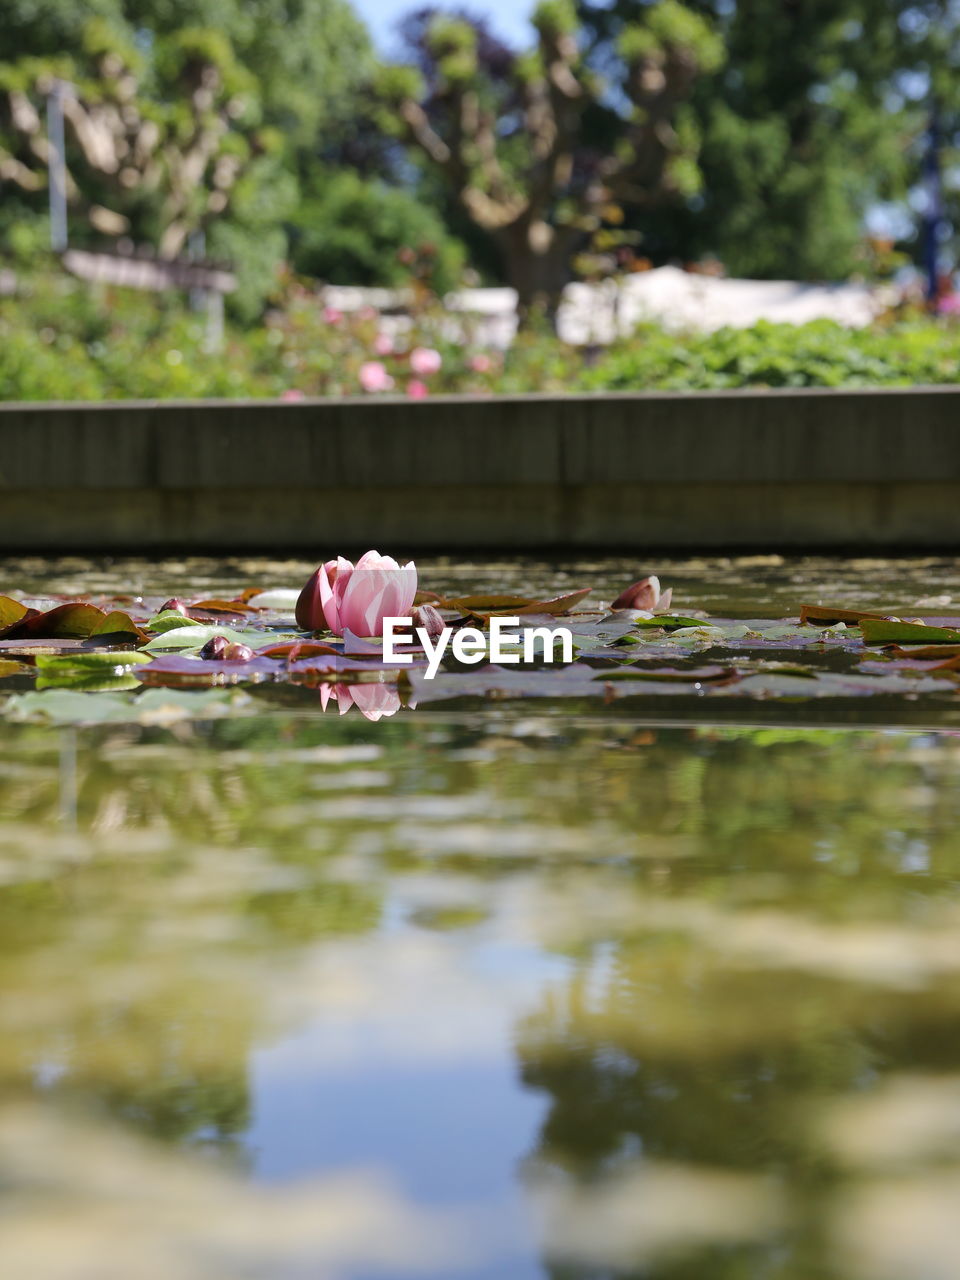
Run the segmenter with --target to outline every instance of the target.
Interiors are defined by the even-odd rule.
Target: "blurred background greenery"
[[[365,390],[429,392],[939,382],[955,380],[953,242],[960,178],[956,160],[960,7],[948,0],[615,0],[614,4],[540,0],[525,49],[505,44],[482,11],[414,9],[397,26],[393,57],[383,56],[348,0],[5,0],[0,18],[0,396],[7,399],[187,395],[340,394]],[[646,327],[601,353],[563,346],[552,335],[561,292],[569,282],[616,283],[668,263],[711,276],[864,283],[883,289],[879,324],[862,331],[760,329],[689,338]],[[193,295],[77,283],[50,249],[50,176],[58,157],[52,101],[62,103],[64,176],[70,248],[162,261],[223,263],[235,274],[224,335],[211,336]],[[442,298],[462,285],[507,285],[516,290],[522,338],[507,354],[489,353],[484,335],[444,322]],[[401,334],[361,307],[344,316],[323,297],[323,285],[383,287],[400,293],[375,309],[403,310]],[[443,372],[423,381],[406,358],[423,345],[442,352]],[[386,375],[363,379],[359,370],[373,360]],[[924,300],[921,267],[934,283]]]

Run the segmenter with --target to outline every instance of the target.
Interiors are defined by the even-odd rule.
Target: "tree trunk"
[[[507,283],[518,292],[518,323],[521,328],[527,327],[538,314],[543,314],[554,326],[563,288],[569,279],[569,259],[576,237],[567,229],[555,229],[544,223],[522,219],[500,230],[496,235]]]

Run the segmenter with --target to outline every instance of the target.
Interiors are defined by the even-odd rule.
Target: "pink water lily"
[[[670,606],[672,595],[672,587],[661,592],[660,582],[656,576],[650,575],[633,584],[620,594],[610,607],[615,610],[626,609],[653,612],[665,612]]]
[[[342,557],[320,565],[304,586],[297,601],[296,618],[298,625],[314,632],[325,626],[339,636],[348,630],[361,637],[383,635],[383,618],[410,616],[417,587],[417,571],[413,561],[401,567],[393,558],[371,550],[361,557],[355,565]]]

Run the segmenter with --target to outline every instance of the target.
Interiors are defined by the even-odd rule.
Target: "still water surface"
[[[947,1280],[960,1274],[960,736],[938,728],[804,727],[802,705],[784,709],[779,725],[659,724],[618,706],[587,717],[544,702],[404,712],[378,724],[299,701],[233,717],[78,727],[0,724],[0,1253],[3,1275],[22,1280],[357,1280],[401,1276],[478,1280]],[[894,608],[931,596],[960,599],[960,572],[947,562],[855,566],[771,561],[674,565],[682,605],[753,616],[795,612],[799,596]],[[129,585],[134,566],[29,565],[4,586],[57,590]],[[203,591],[252,566],[139,566],[139,589],[182,589],[185,575]],[[522,565],[508,584],[567,585],[577,574]],[[484,587],[485,566],[437,566],[434,580]],[[283,585],[296,567],[259,566],[264,584]],[[615,584],[628,571],[610,562],[590,571]]]

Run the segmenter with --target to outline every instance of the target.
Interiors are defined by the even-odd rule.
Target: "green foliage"
[[[449,84],[467,83],[477,72],[477,39],[476,32],[469,22],[438,13],[430,24],[427,33],[428,46],[436,61],[442,79]]]
[[[502,279],[517,290],[519,322],[523,328],[540,305],[554,312],[582,242],[613,202],[647,206],[693,197],[700,187],[696,156],[701,132],[693,115],[682,111],[699,73],[717,67],[723,50],[708,20],[678,0],[660,0],[632,15],[613,41],[613,56],[598,57],[580,30],[574,0],[540,0],[532,16],[537,41],[518,55],[495,42],[481,21],[423,12],[410,19],[407,48],[414,66],[384,71],[378,88],[381,103],[394,118],[387,126],[410,146],[427,179],[444,184],[450,225],[470,224],[499,256]]]
[[[536,30],[547,35],[554,36],[574,33],[577,28],[577,17],[575,7],[571,0],[540,0],[533,12],[531,22]]]
[[[372,68],[372,52],[366,31],[347,0],[121,0],[130,22],[166,38],[185,28],[204,28],[228,38],[235,60],[254,76],[260,88],[267,120],[280,126],[292,145],[312,145],[318,130],[349,118],[356,105],[356,94]]]
[[[288,249],[283,225],[297,202],[297,174],[308,170],[318,131],[353,118],[358,92],[373,63],[368,37],[345,0],[17,0],[0,5],[0,155],[14,158],[0,184],[0,251],[20,259],[39,248],[47,195],[43,146],[44,86],[53,73],[73,82],[80,108],[94,123],[84,132],[68,121],[66,133],[71,198],[70,234],[73,245],[99,245],[105,234],[124,236],[173,256],[183,253],[193,232],[205,231],[209,252],[232,260],[242,283],[229,304],[235,316],[249,322],[257,317]],[[28,96],[41,133],[31,137],[4,99],[14,89]],[[99,138],[99,155],[88,139]]]
[[[345,316],[329,312],[321,295],[291,279],[273,283],[272,307],[265,323],[243,330],[228,327],[223,352],[206,351],[204,318],[175,295],[151,295],[128,290],[91,288],[64,276],[36,277],[18,298],[0,298],[0,400],[94,400],[132,398],[257,397],[361,394],[360,369],[365,362],[380,361],[393,381],[393,392],[403,395],[416,379],[409,356],[416,347],[434,347],[442,356],[442,368],[425,379],[429,393],[512,394],[525,392],[687,390],[751,387],[848,387],[960,383],[960,326],[918,319],[853,331],[824,320],[799,327],[761,323],[747,330],[725,329],[712,334],[676,334],[648,325],[596,356],[561,343],[544,322],[533,324],[506,353],[484,351],[467,321],[463,334],[451,330],[450,318],[418,284],[407,285],[414,304],[408,328],[390,330],[392,345],[382,346],[387,327],[372,309]]]
[[[419,99],[425,90],[423,78],[416,68],[395,64],[386,64],[377,68],[372,82],[375,95],[391,105],[400,104],[405,98]]]
[[[718,255],[732,275],[764,278],[843,279],[861,265],[865,215],[877,202],[902,198],[918,171],[917,147],[927,116],[909,99],[904,84],[922,95],[927,66],[955,64],[958,49],[956,15],[949,17],[947,0],[921,7],[908,0],[881,6],[869,0],[806,0],[798,5],[777,0],[690,0],[682,7],[669,0],[638,6],[635,0],[614,0],[613,5],[584,3],[582,12],[597,60],[604,66],[612,50],[627,58],[650,54],[672,32],[699,46],[701,74],[693,89],[692,107],[701,141],[699,156],[702,183],[681,165],[679,186],[688,203],[678,214],[649,209],[631,223],[644,234],[645,253],[659,261]],[[900,10],[930,9],[929,33],[923,40],[911,34],[917,23],[898,21]],[[695,38],[689,23],[704,19],[712,26],[702,41]],[[929,47],[935,30],[941,45],[937,55]],[[644,24],[635,25],[638,7]]]
[[[712,334],[674,335],[652,326],[642,327],[633,338],[614,345],[578,381],[588,390],[690,390],[747,387],[845,387],[923,384],[952,384],[960,381],[960,330],[930,321],[854,330],[823,320],[800,326],[762,322],[749,329],[724,329]]]
[[[349,169],[331,173],[317,172],[307,195],[292,218],[292,260],[296,271],[334,284],[400,286],[409,273],[400,256],[427,247],[434,262],[431,284],[441,294],[457,286],[463,266],[464,248],[448,234],[437,214],[408,192],[365,180]]]
[[[616,39],[616,48],[620,57],[630,64],[646,60],[661,63],[672,53],[680,53],[692,59],[701,70],[708,73],[716,71],[723,63],[725,57],[723,42],[711,25],[701,16],[676,0],[661,0],[644,11],[642,22],[631,22],[623,27]]]

